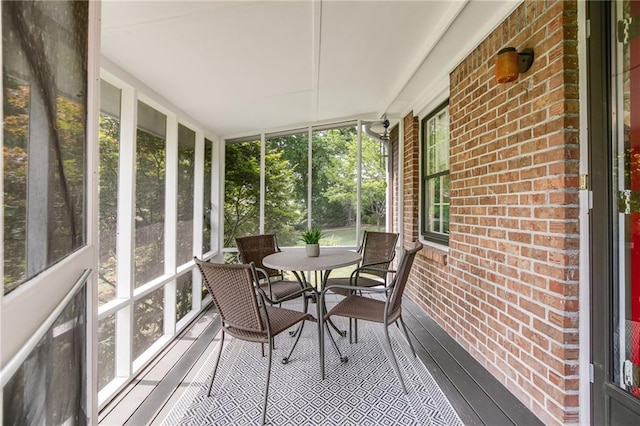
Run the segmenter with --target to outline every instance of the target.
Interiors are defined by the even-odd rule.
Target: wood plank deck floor
[[[543,425],[536,417],[416,305],[405,299],[404,306],[404,318],[411,334],[419,357],[441,388],[465,424],[469,426],[481,425],[496,426],[510,425],[527,426]],[[220,327],[219,319],[211,307],[200,316],[167,348],[137,376],[135,380],[105,407],[99,413],[99,426],[121,425],[154,425],[161,424],[207,359],[217,342],[213,340]]]

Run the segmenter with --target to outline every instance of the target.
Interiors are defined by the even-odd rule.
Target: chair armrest
[[[255,291],[257,294],[259,298],[262,305],[265,306],[265,300],[267,301],[271,301],[270,300],[266,295],[263,289],[259,288],[260,287],[255,287]]]
[[[261,284],[261,280],[263,279],[267,282],[265,282],[269,289],[269,293],[270,297],[272,295],[271,286],[271,280],[267,272],[262,268],[254,267],[258,281],[256,284],[257,288],[259,288]],[[271,298],[266,296],[266,293],[265,296],[271,302]],[[264,277],[262,278],[258,277],[258,275],[262,275]]]
[[[379,261],[381,262],[376,262],[365,264],[360,265],[357,269],[376,269],[371,267],[377,265],[383,265],[388,264],[394,259],[387,259],[389,260]],[[387,269],[388,268],[384,268],[385,272]]]
[[[388,286],[380,287],[368,287],[353,285],[343,285],[337,284],[335,285],[331,285],[322,290],[321,294],[322,298],[326,292],[331,289],[335,288],[339,288],[354,291],[358,291],[364,293],[387,293],[392,290],[394,286],[393,284]]]
[[[263,276],[267,281],[270,285],[270,280],[268,275],[266,271],[266,270],[262,269],[264,268],[255,267],[256,272],[259,274],[263,275]]]
[[[363,265],[352,272],[351,276],[357,275],[364,269],[371,271],[390,273],[396,273],[397,271],[392,269],[382,268],[371,267],[367,265]],[[373,263],[368,265],[371,265],[384,264],[388,262],[382,262],[380,263]]]
[[[300,296],[305,293],[310,292],[313,294],[317,294],[315,288],[309,286],[295,292],[283,298],[274,300],[268,297],[262,288],[257,287],[256,290],[263,300],[265,300],[271,304],[278,304],[290,300],[294,299]]]
[[[367,269],[363,272],[374,271],[384,273],[396,273],[396,271],[391,269],[383,268],[368,267],[366,264],[355,269],[350,276],[350,280],[351,286],[355,286],[360,273],[363,269]],[[387,264],[386,260],[385,262],[381,262],[368,264],[368,265]],[[386,283],[386,277],[385,280]]]
[[[262,274],[269,284],[271,284],[270,282],[272,277],[279,277],[282,281],[284,278],[284,276],[282,272],[280,270],[279,274],[271,276],[269,276],[266,270],[262,268],[257,267],[255,268],[258,273]]]

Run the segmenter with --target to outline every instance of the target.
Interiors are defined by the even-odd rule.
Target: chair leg
[[[301,330],[301,324],[298,324],[298,325],[295,330],[291,331],[288,333],[290,337],[295,337]]]
[[[272,359],[272,336],[269,340],[268,363],[268,367],[266,381],[264,396],[264,399],[262,415],[262,425],[265,425],[266,421],[266,412],[268,397],[270,379]]]
[[[407,390],[403,379],[398,366],[396,358],[391,346],[391,343],[388,331],[388,326],[384,325],[385,336],[386,338],[385,342],[386,344],[385,346],[389,353],[389,357],[393,368],[401,384],[404,393],[407,394]]]
[[[264,357],[265,357],[264,344],[265,343],[261,343],[261,356]],[[270,344],[272,349],[275,349],[275,339],[273,339],[273,340]]]
[[[282,364],[287,364],[301,336],[305,321],[301,321],[296,332],[297,336],[287,356],[286,357],[282,359]]]
[[[329,325],[342,337],[345,337],[347,333],[347,331],[345,330],[341,330],[329,319],[325,322]]]
[[[349,321],[349,342],[350,344],[354,343],[358,343],[357,324],[357,319],[350,318]]]
[[[225,334],[224,330],[222,330],[221,335],[221,339],[217,356],[213,371],[212,377],[208,390],[207,396],[210,397],[212,387],[219,363],[222,351],[224,340]]]
[[[329,325],[342,337],[346,337],[347,334],[347,330],[340,330],[330,318],[327,318],[324,322]],[[326,301],[323,298],[322,305],[322,309],[323,315],[327,313]]]
[[[354,341],[357,345],[358,341],[358,332],[357,319],[354,319]]]
[[[413,345],[409,335],[408,331],[404,322],[402,318],[400,315],[399,320],[406,339],[408,342],[413,354],[414,358],[417,357],[416,352]],[[396,323],[397,325],[397,320]]]
[[[320,370],[321,378],[323,381],[325,377],[324,360],[324,327],[323,312],[320,306],[322,301],[317,300],[317,306],[318,330],[319,347],[320,365]]]
[[[290,331],[289,334],[291,337],[295,337],[298,333],[301,333],[304,322],[300,322],[294,331]],[[303,300],[304,312],[307,313],[308,309],[308,298],[305,296],[303,296]]]
[[[342,355],[332,334],[329,328],[328,321],[323,324],[327,331],[331,341],[342,363],[346,363],[348,361],[348,357]]]

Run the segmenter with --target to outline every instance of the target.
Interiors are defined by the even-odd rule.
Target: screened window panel
[[[163,335],[164,317],[163,318],[164,298],[164,288],[161,287],[147,295],[140,300],[135,302],[134,307],[133,359],[137,358]]]
[[[102,80],[101,85],[101,112],[99,118],[99,141],[100,145],[99,178],[99,195],[100,199],[99,222],[99,240],[100,272],[98,276],[98,284],[99,306],[116,298],[117,278],[117,260],[116,253],[118,196],[120,133],[120,110],[121,90]]]
[[[2,425],[87,425],[87,409],[86,405],[87,385],[87,364],[86,360],[87,334],[86,282],[72,298],[10,379],[3,389]]]
[[[386,232],[386,211],[387,207],[386,202],[387,187],[386,176],[386,147],[383,142],[371,138],[363,132],[362,134],[361,163],[361,232],[359,240],[361,240],[363,230]]]
[[[256,140],[241,142],[227,143],[225,149],[225,197],[224,220],[224,247],[236,247],[235,238],[237,237],[258,234],[260,229],[260,138]]]
[[[85,182],[87,79],[86,80],[88,11],[87,2],[36,2],[28,9],[23,2],[2,2],[3,71],[3,157],[4,273],[3,292],[7,294],[24,282],[67,256],[85,244]]]
[[[140,127],[137,131],[136,150],[136,163],[135,240],[135,288],[160,276],[164,273],[164,231],[165,211],[166,141],[164,137],[165,132],[160,132],[160,126],[156,123],[157,117],[157,111],[149,112],[150,107],[138,101],[139,116],[149,115],[156,118],[151,122],[157,125],[152,134]],[[166,117],[162,116],[164,120],[164,126],[166,129]]]
[[[300,230],[306,226],[308,193],[307,189],[308,173],[308,133],[301,133],[289,135],[273,137],[266,140],[265,159],[265,233],[276,233],[279,246],[290,246],[301,245]]]
[[[177,199],[178,203],[177,218],[177,265],[186,263],[192,260],[193,256],[193,220],[194,210],[193,206],[194,200],[195,154],[195,132],[180,124],[178,127],[178,172]]]
[[[204,160],[204,185],[203,204],[204,208],[203,229],[203,243],[202,252],[206,253],[212,250],[211,240],[212,236],[211,230],[213,209],[212,198],[212,180],[213,174],[212,165],[213,143],[209,140],[205,139]]]
[[[264,182],[264,232],[277,234],[280,246],[304,245],[300,238],[301,232],[311,226],[320,227],[324,233],[321,245],[337,245],[356,246],[360,239],[355,231],[359,219],[363,229],[386,229],[386,147],[378,141],[363,135],[361,200],[358,199],[357,188],[358,134],[355,122],[348,122],[339,127],[329,125],[313,128],[311,150],[312,171],[309,177],[309,153],[308,129],[269,134],[265,135]],[[240,140],[227,141],[225,203],[225,248],[235,247],[235,236],[255,234],[259,232],[260,202],[260,141],[251,137]],[[309,200],[309,182],[311,182],[311,200]],[[232,255],[225,260],[235,262]],[[311,209],[311,223],[309,223],[309,209]]]
[[[99,392],[103,388],[115,378],[116,365],[115,364],[116,342],[115,337],[116,316],[112,315],[98,322],[98,388]]]
[[[192,310],[193,292],[192,290],[193,286],[192,271],[190,271],[182,275],[177,278],[176,289],[176,322],[181,319]]]
[[[357,202],[356,189],[356,170],[357,130],[354,125],[345,127],[314,131],[312,143],[312,225],[320,227],[325,234],[321,242],[324,246],[339,245],[355,245],[357,240],[356,229]]]

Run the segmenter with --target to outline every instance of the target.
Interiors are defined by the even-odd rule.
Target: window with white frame
[[[134,217],[135,221],[135,284],[136,288],[164,274],[164,256],[165,212],[166,138],[167,116],[142,102],[138,101],[136,150],[135,195]]]
[[[198,273],[193,273],[193,255],[208,258],[213,257],[211,228],[213,204],[212,191],[214,175],[213,154],[215,145],[200,132],[181,122],[161,105],[139,99],[142,95],[119,79],[107,74],[101,82],[99,183],[100,205],[100,250],[98,330],[98,402],[102,406],[157,354],[206,305],[201,302],[206,296]]]
[[[422,199],[421,234],[424,239],[438,243],[448,244],[449,236],[449,184],[450,180],[449,171],[449,110],[448,101],[442,104],[422,120]]]
[[[356,246],[364,230],[386,231],[387,186],[386,177],[386,157],[380,142],[358,130],[358,120],[336,124],[315,126],[227,141],[225,147],[225,246],[228,250],[236,246],[233,238],[264,232],[277,234],[279,246],[301,245],[300,232],[310,226],[319,226],[324,234],[322,245]],[[227,255],[227,261],[235,261],[235,255]]]
[[[99,222],[100,258],[100,272],[98,276],[99,290],[99,304],[101,305],[116,298],[117,272],[116,241],[117,233],[118,184],[119,166],[121,90],[101,79],[101,109],[99,117],[99,140],[100,144],[99,153],[100,160],[99,175],[99,191],[100,199]]]

